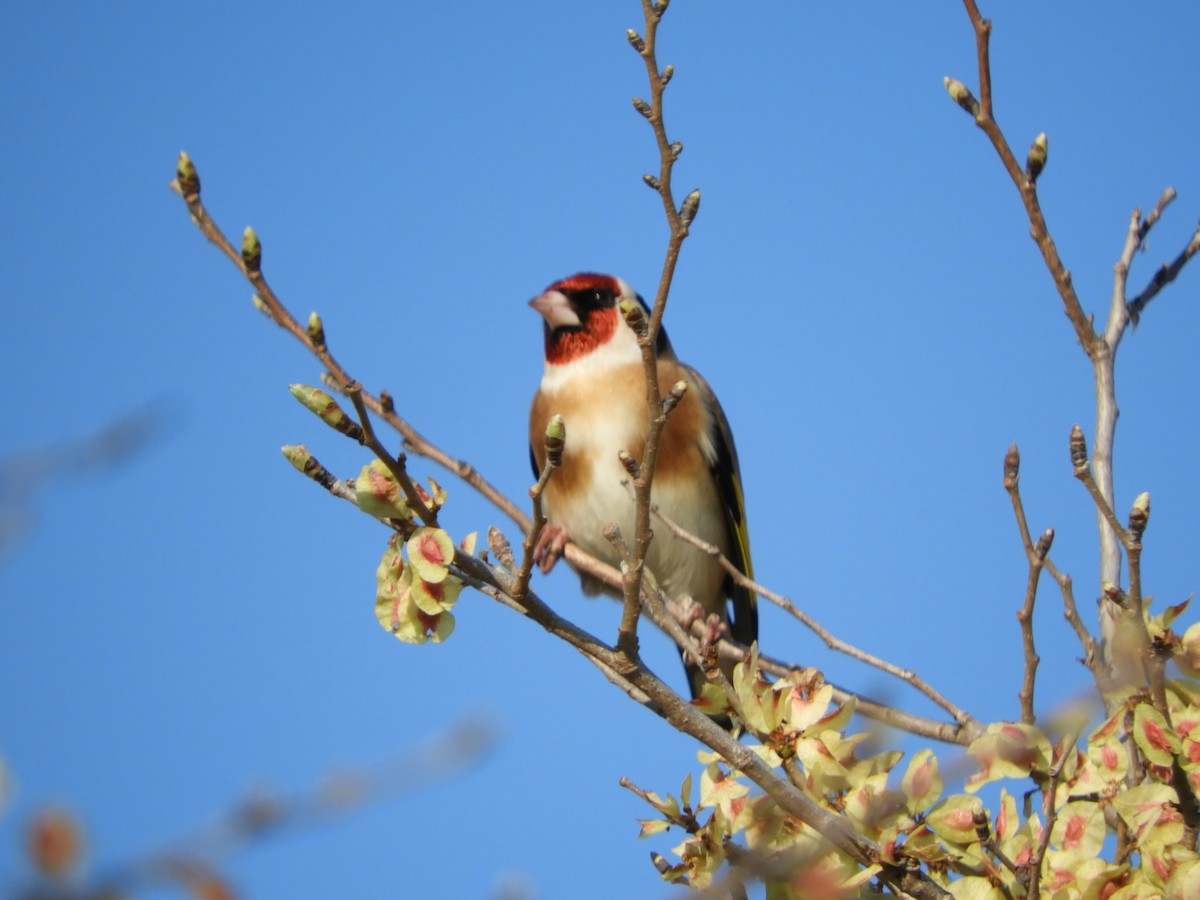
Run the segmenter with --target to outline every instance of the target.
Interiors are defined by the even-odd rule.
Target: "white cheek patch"
[[[573,384],[589,383],[599,386],[600,380],[616,369],[641,361],[641,352],[637,345],[635,336],[622,319],[610,340],[583,356],[563,364],[546,362],[540,388],[545,392],[553,393]]]

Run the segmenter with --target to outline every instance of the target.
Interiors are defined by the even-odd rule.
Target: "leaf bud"
[[[328,489],[337,481],[328,470],[314,458],[304,445],[288,445],[281,448],[282,453],[297,471]]]
[[[688,228],[694,219],[699,207],[701,195],[699,189],[695,189],[685,197],[680,210],[680,216],[681,224],[684,228]]]
[[[979,112],[978,102],[965,84],[953,78],[945,77],[944,83],[952,99],[963,109],[973,116],[977,116]]]
[[[1105,582],[1102,586],[1102,591],[1105,598],[1124,609],[1129,609],[1128,596],[1119,586],[1110,582]]]
[[[262,246],[252,226],[244,230],[241,248],[241,255],[247,274],[258,274],[261,270]]]
[[[1038,539],[1035,545],[1034,550],[1035,555],[1038,560],[1044,560],[1048,553],[1055,537],[1055,533],[1053,528],[1047,528]]]
[[[489,526],[488,533],[488,544],[491,551],[500,564],[511,571],[516,571],[518,567],[515,560],[511,545],[505,535],[496,526]]]
[[[645,49],[645,45],[643,40],[639,34],[633,29],[629,28],[626,33],[627,38],[632,47],[640,54],[644,53]]]
[[[545,432],[544,444],[547,460],[554,469],[562,465],[562,457],[565,445],[566,433],[564,418],[558,414],[553,414],[550,419]]]
[[[289,385],[289,390],[294,397],[330,427],[352,439],[361,443],[364,437],[362,429],[359,424],[347,415],[329,394],[317,388],[299,384]]]
[[[641,115],[647,119],[650,119],[652,114],[652,108],[646,101],[639,97],[632,97],[632,103],[635,108]]]
[[[262,296],[257,293],[252,295],[252,301],[255,307],[268,318],[274,321],[274,316],[270,308]]]
[[[650,174],[642,174],[643,181],[654,191],[659,191],[661,186],[658,178]]]
[[[643,307],[635,300],[623,299],[619,304],[619,310],[627,324],[639,339],[644,339],[648,333],[648,324]]]
[[[1136,498],[1129,515],[1128,527],[1135,540],[1140,541],[1148,522],[1150,510],[1150,494],[1144,491]]]
[[[1036,138],[1031,146],[1027,156],[1026,167],[1026,173],[1030,183],[1035,183],[1047,162],[1048,156],[1048,140],[1046,135],[1043,131]]]
[[[635,479],[639,477],[640,467],[637,461],[628,451],[622,449],[618,451],[618,459],[624,469],[631,477]]]
[[[1006,490],[1011,490],[1016,487],[1019,477],[1020,456],[1017,444],[1013,443],[1009,447],[1004,459],[1004,473],[1003,484]]]
[[[1069,443],[1071,460],[1077,475],[1081,474],[1088,469],[1088,452],[1085,438],[1079,424],[1074,424],[1071,430]]]
[[[680,380],[673,385],[663,401],[663,407],[664,413],[668,413],[676,407],[682,400],[685,396],[688,389],[688,383],[684,380]]]
[[[197,171],[187,152],[181,152],[177,161],[176,184],[181,195],[188,200],[198,198],[200,191],[200,180]]]
[[[325,348],[326,344],[325,334],[322,321],[317,312],[312,311],[307,321],[307,332],[310,340],[314,347],[321,349]]]
[[[673,64],[668,64],[662,71],[660,75],[661,82],[664,87],[669,83],[673,76],[674,72],[674,68]]]

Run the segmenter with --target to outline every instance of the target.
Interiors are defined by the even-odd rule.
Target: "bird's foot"
[[[549,523],[542,528],[534,548],[534,558],[543,574],[549,573],[563,553],[570,537],[565,527],[557,524]]]

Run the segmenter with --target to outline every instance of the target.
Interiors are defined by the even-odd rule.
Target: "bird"
[[[641,351],[635,333],[619,309],[623,301],[635,302],[648,315],[647,303],[620,277],[584,271],[553,283],[528,303],[543,317],[545,368],[530,407],[530,458],[536,479],[545,465],[545,430],[552,415],[561,414],[567,432],[561,465],[543,489],[543,508],[547,521],[534,552],[542,572],[549,572],[569,541],[617,568],[620,555],[601,531],[611,521],[631,540],[634,530],[634,502],[624,482],[630,478],[618,455],[624,450],[640,463],[647,430],[646,392]],[[727,418],[705,378],[677,358],[664,329],[658,329],[656,349],[659,385],[687,384],[687,390],[669,416],[663,432],[652,487],[652,502],[686,531],[715,546],[747,577],[753,577],[738,458]],[[716,558],[665,531],[652,539],[645,563],[660,587],[670,598],[691,597],[708,615],[716,615],[734,640],[748,647],[759,635],[755,593],[736,584]],[[699,698],[706,679],[699,665],[683,656],[693,698]],[[618,592],[581,575],[585,593]],[[721,665],[728,676],[733,664]]]

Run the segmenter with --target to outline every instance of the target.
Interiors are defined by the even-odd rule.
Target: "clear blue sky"
[[[269,279],[296,313],[322,312],[333,351],[368,388],[388,387],[414,425],[517,497],[528,487],[525,412],[540,372],[541,323],[524,302],[551,281],[581,269],[612,271],[652,294],[666,244],[662,210],[639,176],[658,167],[651,134],[628,100],[646,92],[644,72],[623,31],[641,23],[638,3],[493,4],[6,4],[0,15],[0,176],[5,418],[0,455],[73,440],[153,401],[168,410],[156,443],[105,477],[66,476],[36,495],[34,527],[0,564],[0,754],[18,784],[0,819],[0,892],[19,880],[18,832],[32,808],[61,802],[81,811],[97,867],[153,849],[221,813],[256,786],[301,791],[334,771],[398,757],[469,715],[484,714],[504,732],[496,751],[471,773],[235,857],[226,868],[248,897],[494,896],[507,884],[547,897],[664,897],[646,854],[675,840],[635,841],[642,805],[617,779],[671,792],[696,764],[692,745],[623,698],[575,653],[485,598],[464,596],[449,644],[411,648],[386,637],[373,617],[374,572],[386,534],[293,473],[277,448],[304,441],[338,474],[353,474],[365,458],[291,400],[285,386],[318,379],[318,365],[250,306],[250,287],[196,232],[167,184],[181,148],[198,163],[209,209],[230,232],[257,227]],[[679,353],[702,370],[722,397],[739,443],[757,573],[842,636],[919,672],[985,720],[1016,716],[1025,564],[1000,474],[1004,449],[1017,440],[1030,525],[1058,529],[1054,553],[1088,609],[1097,590],[1094,514],[1068,466],[1067,434],[1075,421],[1093,435],[1090,373],[1033,244],[1017,196],[985,139],[944,93],[943,75],[977,85],[972,32],[959,4],[722,4],[676,0],[662,25],[660,61],[676,65],[666,113],[671,136],[685,143],[676,185],[703,189],[703,205],[680,264],[667,321]],[[1138,287],[1185,243],[1200,213],[1200,124],[1192,89],[1200,10],[1185,4],[992,3],[996,111],[1020,154],[1042,129],[1051,141],[1040,196],[1086,307],[1103,317],[1131,208],[1150,208],[1167,184],[1180,192],[1130,279]],[[1200,273],[1192,266],[1120,348],[1117,494],[1123,511],[1142,489],[1155,497],[1145,559],[1149,592],[1176,603],[1200,586],[1195,335],[1200,328]],[[764,610],[764,650],[825,669],[831,680],[928,712],[926,704],[824,647],[776,609]],[[1054,593],[1038,608],[1042,712],[1088,685]],[[608,601],[585,600],[568,571],[536,583],[557,609],[611,640],[618,614]],[[445,478],[452,496],[444,520],[456,536],[507,520]],[[662,638],[646,635],[648,659],[682,687],[678,659]]]

